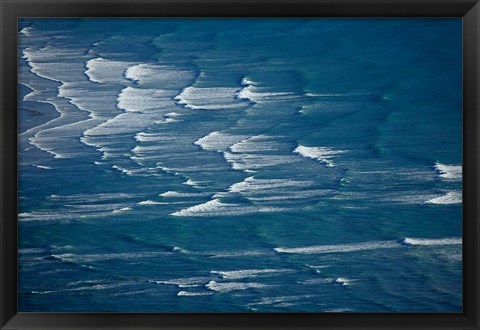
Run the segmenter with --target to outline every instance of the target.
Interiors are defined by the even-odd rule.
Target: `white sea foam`
[[[124,174],[131,176],[134,175],[134,172],[135,171],[124,168],[123,168],[117,165],[112,165],[112,168],[117,170],[123,173]],[[102,159],[106,159],[108,158],[108,154],[104,154],[102,157]]]
[[[48,197],[48,199],[59,201],[66,204],[80,204],[110,201],[113,202],[123,201],[127,199],[131,199],[140,196],[139,194],[132,193],[114,192],[109,193],[100,193],[84,194],[62,195],[53,194]]]
[[[175,117],[179,117],[183,116],[182,114],[175,112],[170,112],[164,115],[165,116],[175,118]]]
[[[25,27],[19,31],[20,34],[24,34],[23,35],[28,37],[32,35],[33,28],[31,27]]]
[[[278,140],[282,136],[269,136],[261,134],[262,135],[257,135],[241,141],[230,146],[229,150],[236,153],[255,153],[269,151],[275,151],[279,150],[280,146]]]
[[[40,165],[32,164],[32,166],[40,169],[44,169],[49,170],[53,169],[52,167],[48,166]]]
[[[298,284],[307,285],[329,284],[335,283],[336,278],[310,278],[312,279],[300,280],[302,281],[297,281]]]
[[[113,88],[109,85],[99,85],[95,88],[92,88],[92,83],[84,80],[80,80],[78,81],[64,81],[58,89],[58,96],[66,99],[77,108],[86,112],[87,112],[90,118],[101,118],[103,122],[107,119],[112,118],[120,112],[114,106],[114,100],[118,93],[117,89]]]
[[[411,245],[424,245],[428,246],[447,245],[461,245],[462,243],[462,238],[439,238],[435,239],[425,238],[406,238],[402,241],[404,244]]]
[[[68,283],[67,286],[74,286],[84,284],[90,284],[95,283],[93,284],[100,283],[104,282],[104,280],[100,280],[102,279],[98,280],[83,280],[71,282]]]
[[[234,192],[250,194],[257,192],[263,192],[271,190],[275,190],[278,191],[278,188],[292,188],[296,187],[301,188],[307,187],[315,183],[311,181],[304,181],[288,179],[256,179],[253,175],[245,179],[241,182],[236,183],[230,186],[228,189],[230,192]]]
[[[99,58],[91,60],[88,56],[71,49],[48,46],[41,49],[32,50],[28,48],[23,54],[29,63],[32,72],[43,78],[60,82],[61,84],[58,88],[58,97],[54,99],[55,105],[61,114],[62,124],[55,122],[56,126],[50,125],[49,129],[36,134],[32,143],[41,149],[53,154],[58,158],[68,158],[73,156],[60,151],[76,149],[69,143],[78,143],[78,137],[84,132],[99,126],[108,119],[117,115],[119,110],[114,107],[114,99],[119,90],[106,85],[97,85],[97,88],[92,89],[91,81],[100,82],[110,82],[119,83],[126,82],[123,78],[123,72],[126,68],[126,63],[114,62]],[[77,109],[70,109],[69,105],[74,105]],[[88,111],[88,113],[79,112],[78,109]],[[85,76],[89,77],[89,81],[85,80]],[[85,144],[88,140],[81,139]],[[70,103],[66,106],[66,99]],[[62,143],[58,143],[61,139]]]
[[[282,296],[268,297],[264,297],[259,300],[249,304],[250,305],[275,305],[287,302],[291,302],[296,301],[308,299],[314,296],[312,295],[299,295],[297,296]]]
[[[156,121],[163,118],[162,114],[157,112],[126,112],[120,114],[97,126],[84,132],[84,137],[91,137],[106,136],[118,134],[136,134],[142,131]],[[96,140],[90,141],[84,139],[84,143],[97,147]]]
[[[295,207],[304,199],[330,195],[333,190],[321,189],[317,189],[313,188],[315,182],[304,180],[282,179],[260,179],[250,176],[240,182],[234,184],[229,187],[227,192],[218,192],[211,197],[215,198],[230,197],[240,194],[259,207],[261,205],[280,206],[286,209],[286,207]]]
[[[194,73],[186,70],[180,70],[176,68],[163,65],[145,64],[139,64],[129,67],[125,72],[125,77],[143,86],[154,86],[154,88],[158,88],[174,90],[178,90],[191,83],[194,78]]]
[[[193,292],[181,291],[177,293],[177,296],[206,296],[211,295],[214,293],[208,292]]]
[[[147,201],[142,201],[136,204],[146,206],[156,205],[160,205],[165,203],[153,201],[151,200],[145,200]]]
[[[52,155],[56,159],[63,159],[70,158],[70,155],[63,153],[58,152],[58,150],[54,150],[54,149],[55,148],[48,144],[48,140],[50,139],[43,139],[43,141],[38,138],[38,132],[34,137],[30,138],[29,139],[30,144],[33,145],[39,149],[44,151]]]
[[[159,194],[159,196],[164,197],[203,197],[211,195],[210,193],[189,193],[173,191],[169,191]]]
[[[213,280],[212,280],[205,285],[206,288],[211,290],[214,291],[223,293],[238,290],[244,290],[253,288],[257,289],[258,288],[267,288],[273,286],[260,283],[252,283],[230,282],[217,282]]]
[[[437,162],[434,166],[435,169],[439,175],[442,179],[453,180],[461,180],[462,178],[462,166],[460,165],[447,165]]]
[[[281,98],[281,99],[297,97],[293,93],[285,92],[270,92],[260,91],[252,85],[244,88],[236,94],[239,99],[249,100],[257,103],[268,100]]]
[[[448,262],[455,262],[453,263],[461,262],[462,260],[462,253],[461,249],[457,249],[456,251],[451,251],[450,249],[448,250],[444,250],[436,251],[435,257],[436,256],[440,257],[439,258]]]
[[[249,170],[256,170],[268,167],[298,162],[297,157],[286,155],[278,155],[256,154],[248,154],[238,153],[224,152],[223,155],[226,161],[230,163],[233,169],[242,171]]]
[[[327,309],[322,312],[329,313],[338,313],[351,312],[352,310],[348,308],[329,308],[331,309]]]
[[[210,258],[228,258],[235,257],[233,258],[241,257],[260,256],[271,255],[271,251],[259,250],[247,250],[243,251],[225,251],[206,253],[207,254],[208,254]]]
[[[126,82],[124,78],[124,73],[126,69],[135,63],[129,62],[108,60],[100,57],[88,60],[85,65],[86,69],[85,74],[89,79],[90,81],[98,83],[111,83],[116,84]]]
[[[433,204],[457,204],[462,203],[462,193],[460,192],[452,191],[442,196],[431,199],[427,201],[426,202],[426,203]]]
[[[30,71],[40,77],[62,83],[67,82],[71,82],[84,80],[84,75],[85,63],[88,59],[88,55],[84,54],[75,49],[68,47],[49,46],[41,48],[26,48],[23,52],[22,56],[27,62],[30,67]]]
[[[245,77],[242,80],[242,85],[244,86],[241,90],[237,92],[236,96],[240,99],[247,100],[257,103],[264,101],[279,99],[282,100],[292,98],[298,97],[294,93],[288,92],[276,92],[268,91],[266,88],[258,87],[258,84],[252,81]]]
[[[340,284],[344,286],[349,286],[351,283],[353,281],[347,278],[340,277],[335,279],[334,283]]]
[[[251,85],[255,85],[255,83],[247,77],[243,77],[241,83],[241,85],[246,86]]]
[[[52,254],[53,258],[60,260],[64,262],[78,263],[89,262],[94,262],[110,260],[124,260],[146,258],[150,258],[165,255],[171,254],[167,252],[126,252],[124,253],[116,253],[94,254],[73,254],[69,253],[65,254]]]
[[[341,150],[334,150],[330,148],[322,147],[308,147],[300,145],[292,152],[299,154],[304,157],[312,159],[319,161],[323,163],[329,167],[334,167],[335,165],[331,159],[340,154],[345,153],[345,151]]]
[[[28,139],[30,143],[30,144],[47,153],[51,155],[56,159],[63,159],[72,158],[73,155],[68,154],[59,152],[59,150],[55,150],[55,146],[58,144],[58,139],[52,139],[46,138],[48,139],[43,139],[39,137],[39,134],[43,133],[43,131],[40,131],[32,137]],[[53,142],[53,144],[52,144],[48,142]]]
[[[112,214],[118,214],[123,213],[129,211],[133,210],[132,209],[131,207],[122,207],[124,208],[117,209],[112,211]]]
[[[41,291],[35,290],[30,291],[31,294],[40,294],[40,295],[53,293],[58,292],[60,291],[51,290]]]
[[[53,51],[52,47],[46,47],[39,50],[30,48],[25,48],[22,52],[22,58],[26,60],[30,68],[30,71],[40,77],[49,80],[58,82],[62,82],[62,80],[52,76],[50,72],[48,72],[55,68],[55,63],[49,63],[50,60],[52,60],[52,55],[47,51]],[[36,63],[40,62],[41,64]]]
[[[51,104],[59,114],[59,116],[43,124],[37,126],[23,133],[23,136],[30,135],[28,138],[29,143],[39,149],[51,154],[56,158],[72,158],[77,156],[83,152],[78,150],[77,146],[81,146],[77,139],[85,127],[89,127],[91,119],[87,119],[87,114],[79,111],[72,100],[67,100],[63,98],[53,98],[47,94],[42,97],[51,101],[34,100],[38,102]],[[95,125],[92,121],[91,125]]]
[[[164,117],[166,118],[164,118],[160,120],[155,122],[155,124],[163,124],[170,123],[178,122],[182,121],[174,118]]]
[[[225,210],[226,214],[236,214],[228,208],[234,208],[237,206],[234,204],[226,204],[221,202],[217,199],[215,199],[205,203],[193,206],[189,208],[181,210],[172,214],[172,215],[177,216],[208,216],[217,213],[221,210]]]
[[[189,251],[180,247],[174,246],[176,247],[173,247],[172,251],[175,252],[183,253],[184,254],[188,254],[189,252]]]
[[[331,266],[329,265],[315,265],[307,264],[304,266],[308,266],[306,267],[317,270],[320,269],[328,268]]]
[[[131,151],[138,154],[147,153],[153,151],[157,151],[161,149],[161,146],[153,145],[144,146],[140,145],[135,146]]]
[[[184,183],[183,181],[183,184],[191,186],[195,186],[197,185],[197,181],[196,183],[195,181],[191,179],[187,179]]]
[[[352,252],[383,249],[398,248],[402,246],[401,242],[394,240],[389,241],[376,241],[370,242],[349,244],[327,245],[312,246],[306,247],[292,248],[288,248],[280,247],[273,249],[279,253],[286,253],[309,254],[316,254],[339,253]]]
[[[40,149],[54,155],[55,158],[71,158],[85,155],[91,151],[80,150],[81,145],[79,139],[79,137],[85,129],[92,127],[101,122],[94,119],[83,120],[82,116],[74,115],[70,112],[57,121],[53,120],[41,127],[39,126],[35,128],[36,132],[33,137],[29,138],[29,143]]]
[[[56,221],[64,221],[79,220],[87,218],[110,216],[114,210],[125,207],[125,204],[115,203],[117,204],[96,204],[74,205],[76,204],[67,205],[61,210],[54,212],[43,211],[23,212],[19,213],[18,217],[20,221],[24,222],[43,221],[47,222]]]
[[[203,137],[194,142],[194,144],[200,146],[202,149],[212,151],[224,151],[230,146],[245,138],[245,135],[235,135],[214,131]]]
[[[41,248],[20,248],[19,250],[18,248],[18,253],[21,254],[40,254],[46,252],[46,250]]]
[[[140,132],[135,135],[135,140],[139,142],[155,142],[164,141],[166,140],[166,136],[163,134],[154,133],[150,133]]]
[[[23,97],[24,102],[25,101],[38,101],[38,103],[43,98],[38,96],[40,96],[46,91],[44,90],[38,90],[30,84],[26,82],[21,82],[23,83],[18,83],[25,86],[29,89],[32,90],[27,94]],[[21,76],[20,76],[19,79],[26,80],[28,79]],[[21,72],[18,74],[21,75]]]
[[[268,191],[269,195],[265,196],[260,196],[262,197],[254,196],[260,191],[257,191],[253,194],[245,195],[251,201],[259,202],[278,201],[287,201],[302,200],[308,198],[328,195],[333,192],[330,190],[313,189],[311,190],[296,190],[273,192],[275,191]]]
[[[189,178],[185,182],[181,183],[183,184],[194,187],[198,188],[199,187],[209,182],[207,181],[202,181],[194,180]],[[205,167],[202,166],[203,170]],[[183,168],[184,171],[187,169]],[[193,168],[194,170],[197,168]]]
[[[37,212],[20,212],[19,214],[18,212],[18,217],[21,218],[29,218],[34,216],[39,213]],[[47,212],[43,212],[46,213],[47,215]]]
[[[55,126],[56,123],[63,124],[65,121],[65,114],[58,106],[55,102],[46,101],[42,99],[36,98],[32,101],[48,104],[52,106],[58,114],[58,116],[52,119],[47,122],[31,128],[22,133],[19,134],[19,139],[29,135],[29,142],[35,146],[35,140],[32,135],[34,135],[43,129],[47,129],[51,127]],[[31,95],[31,93],[27,95]]]
[[[239,204],[224,203],[217,199],[214,199],[205,203],[196,205],[179,211],[172,213],[173,216],[196,217],[220,216],[233,215],[239,215],[256,213],[265,212],[274,212],[286,210],[283,208],[267,207],[251,206],[247,206]]]
[[[189,277],[185,278],[178,278],[167,280],[155,280],[149,281],[157,284],[168,285],[174,285],[180,287],[178,288],[197,287],[203,285],[204,285],[204,283],[211,280],[211,277]]]
[[[125,292],[115,293],[110,295],[115,296],[119,296],[136,295],[142,295],[143,298],[144,296],[144,294],[149,293],[155,292],[155,290],[153,290],[147,289],[149,290],[138,290]]]
[[[31,291],[32,294],[47,294],[63,292],[76,291],[97,290],[115,289],[118,288],[131,285],[133,283],[129,282],[122,282],[124,283],[106,284],[96,284],[89,286],[83,286],[79,287],[71,288],[56,290],[36,291],[36,290]]]
[[[189,86],[182,91],[179,95],[175,96],[175,100],[178,100],[178,103],[183,106],[190,109],[217,110],[236,110],[243,109],[249,105],[235,98],[236,93],[238,89],[229,87],[204,87],[204,88]]]
[[[279,253],[315,254],[341,253],[374,250],[397,248],[401,248],[407,245],[455,245],[462,244],[462,238],[441,238],[437,239],[423,238],[406,238],[401,240],[377,241],[349,244],[327,245],[314,246],[294,248],[287,248],[281,247],[273,249]]]
[[[182,161],[189,161],[192,159],[192,155],[194,154],[199,156],[198,160],[203,159],[200,157],[205,157],[207,154],[201,154],[197,152],[190,153],[185,151],[181,152],[171,146],[166,146],[166,150],[172,150],[169,156],[165,157],[166,155],[161,159],[164,160],[170,161],[172,166],[165,166],[163,162],[159,162],[155,165],[163,171],[173,174],[177,176],[182,176],[187,179],[190,172],[193,176],[198,176],[199,173],[210,173],[219,171],[223,170],[217,166],[219,165],[213,163],[211,164],[199,161],[195,162],[196,165],[176,164],[172,162],[170,157],[175,156]],[[187,182],[182,183],[190,186],[207,185],[213,183],[211,177],[207,180],[193,180],[191,179]]]
[[[285,273],[292,272],[292,270],[284,269],[240,269],[242,270],[228,271],[212,271],[210,273],[220,275],[224,279],[233,280],[256,277],[265,275],[269,276],[274,275],[279,275]]]
[[[143,89],[131,87],[125,87],[120,93],[117,99],[118,104],[118,108],[130,112],[158,111],[167,107],[173,105],[170,97],[174,95],[175,93],[171,91],[158,89]]]
[[[71,203],[73,204],[65,204],[64,206],[70,211],[94,212],[99,211],[112,211],[118,208],[125,206],[125,204],[123,203],[111,203],[79,204],[75,203],[75,204]]]
[[[304,95],[312,97],[338,97],[351,96],[355,96],[370,95],[367,93],[307,93]]]

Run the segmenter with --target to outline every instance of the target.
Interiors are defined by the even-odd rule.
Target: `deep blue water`
[[[21,19],[19,25],[19,310],[23,312],[84,312],[111,311],[134,312],[265,312],[390,312],[457,312],[462,310],[462,238],[461,169],[462,160],[461,19]]]

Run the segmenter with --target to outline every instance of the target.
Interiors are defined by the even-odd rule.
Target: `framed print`
[[[6,1],[2,1],[1,100],[1,329],[206,328],[232,329],[237,328],[416,328],[478,329],[479,265],[478,178],[479,120],[479,4],[475,1],[260,1],[230,2],[206,1]]]

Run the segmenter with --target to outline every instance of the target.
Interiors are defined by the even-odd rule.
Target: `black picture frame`
[[[480,329],[479,312],[480,265],[479,258],[480,227],[479,210],[479,172],[480,124],[479,120],[480,46],[480,5],[477,0],[298,0],[223,0],[126,0],[104,1],[86,0],[80,1],[40,0],[0,0],[1,24],[0,154],[0,180],[1,184],[0,197],[0,329],[6,329],[158,329],[321,329],[372,328],[399,329]],[[17,71],[17,21],[18,17],[459,17],[463,18],[463,313],[458,313],[17,313]]]

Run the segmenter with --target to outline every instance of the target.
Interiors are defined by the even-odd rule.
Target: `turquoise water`
[[[21,19],[19,25],[19,312],[215,312],[457,312],[462,310],[462,238],[461,169],[462,160],[461,19],[306,19]]]

